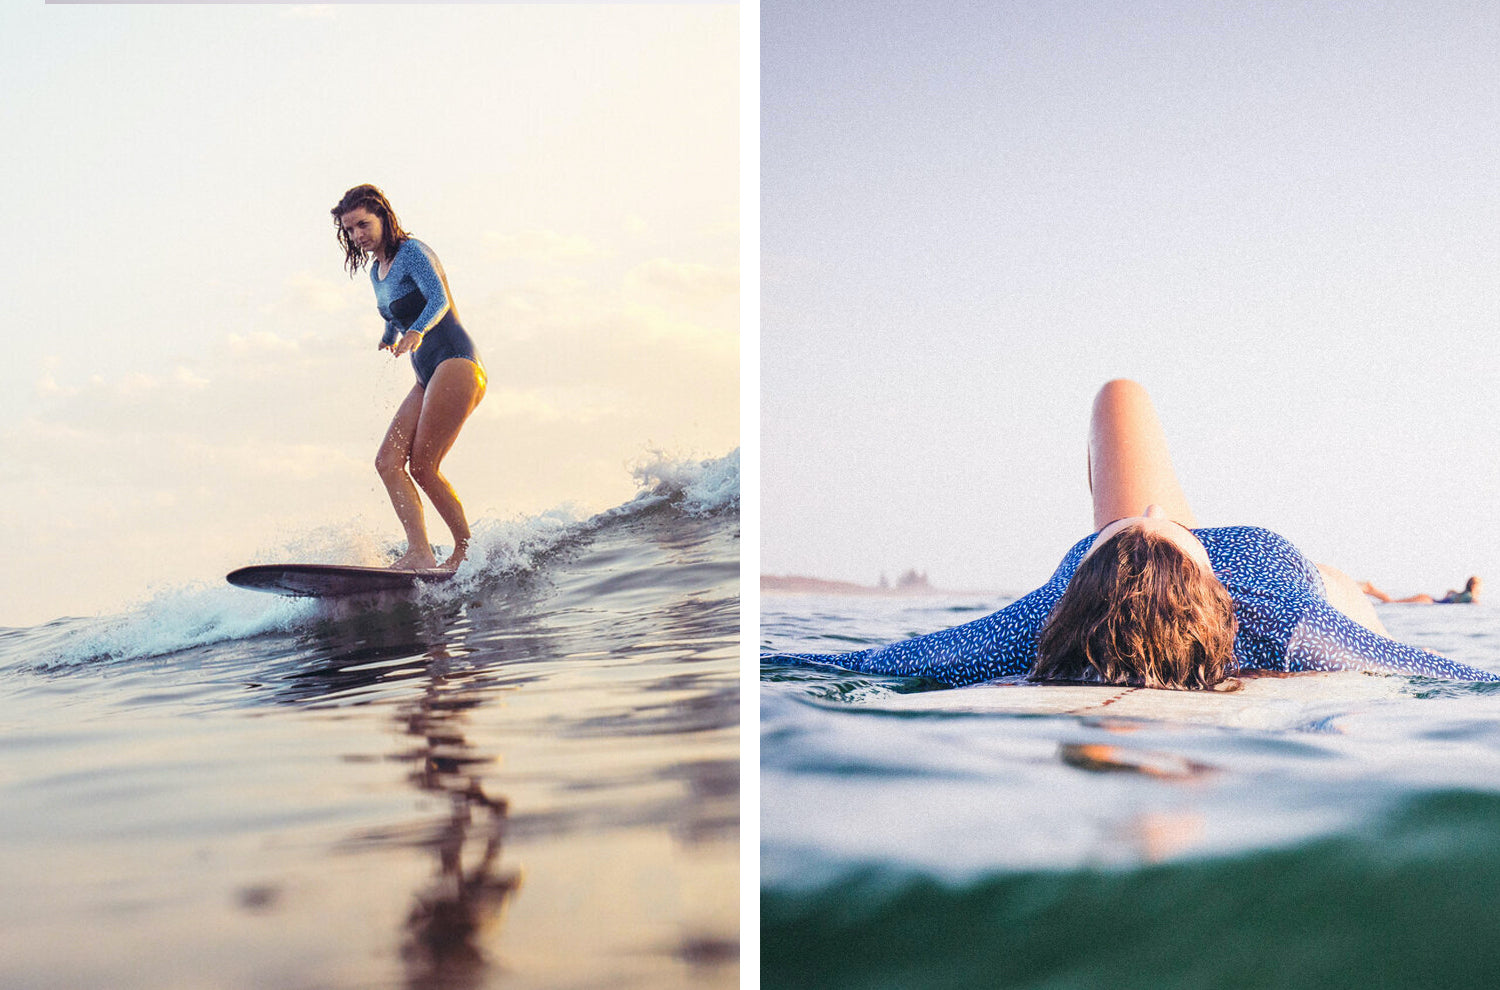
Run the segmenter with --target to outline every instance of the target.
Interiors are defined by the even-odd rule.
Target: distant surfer
[[[1443,597],[1438,598],[1422,593],[1398,599],[1377,588],[1367,581],[1361,585],[1361,591],[1383,603],[1396,604],[1479,604],[1483,583],[1479,576],[1470,576],[1462,590],[1449,589]]]
[[[332,211],[350,278],[368,263],[378,310],[386,325],[379,347],[396,355],[410,354],[417,381],[397,410],[377,454],[376,465],[407,538],[407,551],[390,566],[401,570],[439,567],[429,540],[417,486],[421,487],[453,535],[454,551],[440,566],[455,570],[465,558],[471,535],[462,504],[439,468],[463,425],[486,392],[486,375],[476,347],[460,323],[442,268],[433,250],[404,231],[382,191],[366,183],[348,190]]]
[[[1173,469],[1163,430],[1146,389],[1133,381],[1115,380],[1102,386],[1093,404],[1087,463],[1095,532],[1074,544],[1046,584],[992,614],[959,626],[872,649],[838,654],[775,654],[768,661],[825,664],[863,672],[926,677],[954,686],[1023,675],[1032,680],[1084,682],[1172,689],[1211,689],[1244,673],[1367,670],[1472,680],[1500,680],[1500,676],[1388,638],[1372,604],[1353,580],[1336,569],[1313,563],[1282,536],[1257,526],[1199,527]]]

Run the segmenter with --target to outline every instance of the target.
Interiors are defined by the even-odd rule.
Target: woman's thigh
[[[1146,390],[1136,382],[1121,379],[1107,382],[1096,396],[1092,413],[1089,444],[1089,479],[1096,531],[1118,518],[1141,515],[1149,504],[1159,504],[1171,519],[1190,528],[1198,524],[1173,469],[1165,434]]]
[[[436,467],[453,444],[462,426],[482,398],[486,388],[485,375],[478,365],[466,359],[453,358],[444,361],[436,368],[427,385],[411,453],[412,463]]]
[[[417,431],[425,397],[422,386],[414,385],[398,408],[383,439],[376,458],[377,468],[384,472],[388,470],[403,469],[409,457]]]

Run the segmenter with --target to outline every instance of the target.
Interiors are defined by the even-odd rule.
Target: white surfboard
[[[1106,717],[1273,729],[1305,727],[1364,709],[1406,692],[1405,678],[1352,672],[1299,674],[1287,677],[1247,677],[1238,691],[1178,691],[1108,686],[999,682],[909,694],[883,695],[864,704],[883,710]]]

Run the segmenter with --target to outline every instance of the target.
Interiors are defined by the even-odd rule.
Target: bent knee
[[[1093,405],[1093,415],[1096,423],[1100,421],[1125,421],[1153,408],[1150,396],[1144,386],[1133,380],[1121,378],[1108,381],[1098,390]]]
[[[378,473],[383,477],[399,474],[405,472],[406,458],[403,453],[383,450],[375,458],[375,467]]]
[[[1118,378],[1107,381],[1101,386],[1096,395],[1096,401],[1107,400],[1133,399],[1149,395],[1144,386],[1134,380],[1122,378]]]
[[[410,474],[417,484],[425,489],[433,484],[443,482],[437,463],[424,460],[413,459],[410,465]]]

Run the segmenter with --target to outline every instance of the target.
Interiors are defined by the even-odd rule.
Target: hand
[[[406,331],[392,348],[393,354],[398,357],[414,350],[420,346],[422,339],[422,335],[413,331]]]

